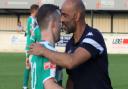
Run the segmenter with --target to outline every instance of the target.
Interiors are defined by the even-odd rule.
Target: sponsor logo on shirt
[[[85,36],[93,36],[93,34],[94,33],[90,32]]]
[[[44,68],[45,70],[50,69],[55,69],[56,67],[56,65],[50,62],[46,62],[48,63],[44,63]]]

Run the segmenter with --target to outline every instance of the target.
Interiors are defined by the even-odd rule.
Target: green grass
[[[128,89],[128,55],[109,55],[109,64],[110,76],[112,81],[113,87],[115,89]]]
[[[5,54],[7,53],[0,53],[0,89],[22,89],[23,74],[24,62],[25,59],[24,54],[19,54],[11,53]]]
[[[0,53],[0,89],[22,89],[23,76],[24,66],[25,55],[21,53]],[[116,89],[128,89],[128,55],[109,55],[109,71],[112,82],[113,88]],[[64,84],[65,86],[65,82],[67,78],[65,77],[68,75],[65,75],[64,78]]]

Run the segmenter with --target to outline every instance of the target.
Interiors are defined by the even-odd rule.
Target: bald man
[[[66,0],[63,5],[61,11],[62,17],[61,15],[61,20],[63,29],[65,29],[66,33],[73,33],[73,35],[72,37],[67,44],[65,53],[61,53],[53,51],[51,51],[43,47],[42,47],[38,44],[32,44],[30,48],[32,49],[28,52],[31,54],[40,55],[40,56],[44,56],[50,60],[52,62],[57,64],[58,65],[67,69],[67,72],[69,76],[67,83],[67,88],[65,89],[112,89],[111,83],[108,72],[108,59],[106,46],[102,35],[101,34],[98,30],[93,28],[89,26],[85,23],[85,7],[82,1],[80,0]]]

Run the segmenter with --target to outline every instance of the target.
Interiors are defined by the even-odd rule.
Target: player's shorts
[[[32,78],[31,85],[32,89],[44,89],[44,82],[51,78],[54,78],[55,80],[56,70],[56,65],[50,62],[49,61],[47,58],[36,56],[32,56],[30,60],[31,60],[31,80]]]
[[[63,69],[61,67],[57,66],[56,71],[56,78],[57,82],[61,87],[62,85],[63,73]]]

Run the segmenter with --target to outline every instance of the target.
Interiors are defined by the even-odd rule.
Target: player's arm
[[[54,79],[47,79],[49,80],[45,81],[44,85],[45,89],[65,89],[63,88],[60,86],[58,86],[60,85],[56,83]]]
[[[32,44],[30,48],[32,49],[28,52],[31,54],[40,55],[40,56],[44,56],[54,63],[63,67],[68,68],[66,69],[71,69],[87,61],[91,58],[91,56],[90,52],[85,49],[81,47],[77,48],[75,52],[71,54],[57,52],[49,50],[43,47],[38,43],[34,43],[36,44]]]
[[[66,89],[75,89],[73,87],[73,83],[71,77],[70,79],[70,74],[67,81]]]

